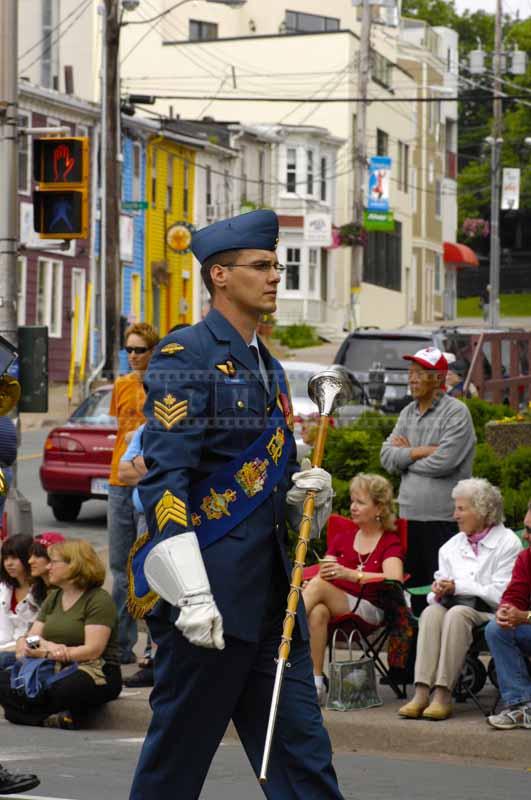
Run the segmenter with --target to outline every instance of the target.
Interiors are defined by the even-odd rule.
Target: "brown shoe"
[[[452,716],[453,712],[453,708],[452,705],[445,705],[437,702],[433,702],[422,712],[422,718],[434,721],[440,721],[445,720]]]
[[[422,715],[424,710],[428,707],[428,703],[421,704],[416,702],[413,700],[408,703],[400,708],[398,712],[399,716],[406,718],[413,719],[419,719]]]

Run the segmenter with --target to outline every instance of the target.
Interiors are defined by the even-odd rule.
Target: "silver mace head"
[[[308,382],[308,394],[310,398],[318,407],[320,415],[325,416],[330,416],[336,408],[345,404],[352,400],[354,395],[352,378],[344,368],[338,365],[333,366],[314,375]]]

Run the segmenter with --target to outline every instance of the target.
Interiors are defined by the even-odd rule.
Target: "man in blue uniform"
[[[286,498],[297,511],[307,488],[316,489],[318,510],[325,508],[331,494],[329,473],[317,468],[297,473],[289,393],[282,368],[257,338],[255,328],[261,314],[274,312],[281,268],[275,254],[279,223],[273,211],[257,211],[212,225],[195,233],[191,246],[202,267],[202,277],[212,296],[212,310],[201,323],[164,338],[154,355],[148,371],[144,457],[149,470],[139,487],[150,533],[131,553],[132,605],[140,614],[149,610],[148,625],[158,646],[155,662],[155,687],[151,696],[153,716],[132,786],[131,800],[198,799],[208,768],[229,722],[232,718],[256,775],[260,769],[290,575],[286,550]],[[265,794],[273,800],[340,800],[341,796],[332,764],[330,743],[319,710],[309,654],[307,627],[301,603],[282,693]]]

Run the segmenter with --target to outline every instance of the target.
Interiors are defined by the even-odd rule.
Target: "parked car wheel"
[[[82,504],[82,500],[75,496],[49,495],[49,504],[56,520],[63,522],[72,522],[76,520],[79,514]]]

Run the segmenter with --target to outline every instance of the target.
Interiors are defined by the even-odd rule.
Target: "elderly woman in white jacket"
[[[521,547],[520,541],[514,533],[503,525],[503,500],[499,490],[484,479],[472,478],[458,482],[452,493],[455,505],[454,516],[461,530],[439,549],[439,565],[428,601],[428,606],[420,616],[415,671],[415,694],[412,700],[398,711],[401,717],[442,720],[452,716],[452,690],[462,669],[475,627],[492,619],[503,592],[510,579],[513,566]],[[430,702],[430,693],[433,688],[433,695]]]

